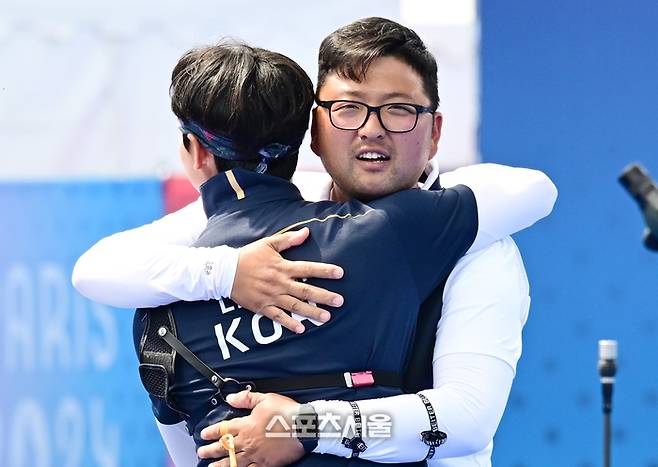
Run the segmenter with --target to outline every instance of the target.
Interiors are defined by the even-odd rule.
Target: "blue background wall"
[[[600,388],[596,368],[598,338],[618,338],[620,355],[613,416],[613,465],[658,467],[658,256],[642,249],[640,237],[643,224],[638,209],[615,180],[627,163],[639,159],[658,179],[658,1],[499,1],[480,2],[482,91],[481,147],[484,160],[542,168],[554,179],[561,193],[553,215],[536,228],[516,236],[532,283],[533,305],[524,336],[524,351],[508,408],[496,438],[494,464],[501,467],[592,466],[602,465],[602,424]]]
[[[122,182],[0,183],[0,219],[4,220],[0,234],[0,416],[0,466],[6,467],[151,466],[165,466],[165,451],[150,413],[147,396],[140,386],[132,343],[132,312],[97,305],[81,297],[70,284],[71,271],[76,259],[101,237],[148,222],[163,214],[162,182],[154,179]]]

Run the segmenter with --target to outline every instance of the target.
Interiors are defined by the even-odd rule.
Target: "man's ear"
[[[189,143],[189,147],[188,151],[192,157],[193,169],[198,173],[202,175],[201,179],[204,181],[218,174],[218,170],[215,161],[214,155],[203,146],[199,141],[197,137],[191,134],[188,134]]]
[[[214,156],[201,144],[196,136],[188,132],[187,136],[189,141],[188,146],[188,151],[192,157],[193,167],[195,170],[202,171],[210,164],[214,165]]]
[[[317,107],[312,111],[311,118],[311,140],[310,147],[313,152],[319,157],[321,156],[319,152],[319,146],[317,126],[317,122],[316,115],[318,108]]]
[[[438,144],[440,139],[442,127],[443,118],[441,113],[437,111],[434,115],[434,119],[431,136],[432,142],[430,156],[428,160],[435,156],[438,150]]]

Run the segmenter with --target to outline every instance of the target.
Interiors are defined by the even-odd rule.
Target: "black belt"
[[[377,385],[387,386],[399,388],[402,384],[402,379],[399,373],[387,371],[364,371],[360,372],[351,372],[327,374],[289,376],[281,378],[275,378],[263,379],[254,381],[255,387],[259,392],[275,392],[277,393],[296,390],[336,387],[356,388]]]

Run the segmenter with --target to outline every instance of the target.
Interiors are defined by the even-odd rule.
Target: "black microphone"
[[[617,366],[616,362],[617,358],[617,340],[599,340],[599,356],[598,367],[603,395],[603,410],[604,414],[609,414],[612,409],[612,394],[613,386],[615,382],[615,378]]]
[[[645,169],[640,164],[632,164],[625,169],[619,177],[619,181],[629,193],[637,202],[643,214],[647,227],[644,234],[644,244],[649,250],[658,251],[658,188]]]

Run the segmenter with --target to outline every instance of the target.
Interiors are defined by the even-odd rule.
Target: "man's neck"
[[[335,183],[332,181],[330,186],[329,195],[329,200],[336,202],[341,202],[345,201],[345,199],[341,199],[340,192],[336,187]]]
[[[329,195],[329,200],[336,202],[344,202],[348,201],[354,197],[348,195],[344,192],[332,181],[330,186]],[[410,189],[421,189],[420,181],[417,185],[407,188]],[[360,201],[368,202],[363,200]]]
[[[352,197],[348,195],[343,191],[332,181],[329,193],[329,200],[336,202],[345,202],[349,201]]]

